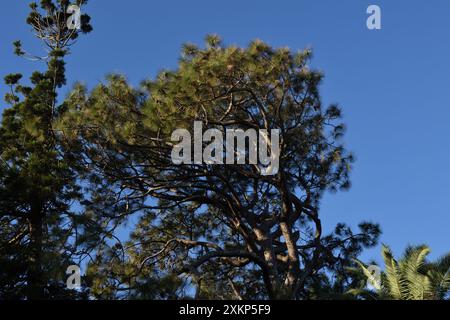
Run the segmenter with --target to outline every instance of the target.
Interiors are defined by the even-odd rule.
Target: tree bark
[[[27,284],[27,300],[41,300],[45,298],[44,287],[44,277],[42,267],[43,235],[43,219],[42,206],[36,205],[32,205],[31,212],[31,216],[29,220],[30,228],[30,257],[28,269]]]

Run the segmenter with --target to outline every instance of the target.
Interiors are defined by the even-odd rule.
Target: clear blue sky
[[[353,188],[348,192],[329,195],[324,198],[321,215],[325,225],[329,230],[336,222],[343,221],[355,226],[360,220],[372,220],[380,223],[383,231],[382,242],[390,244],[397,255],[409,244],[428,243],[433,250],[432,258],[450,251],[450,139],[450,0],[395,0],[320,0],[264,1],[260,0],[196,1],[157,1],[132,0],[93,1],[84,9],[92,16],[94,32],[80,39],[68,61],[67,66],[69,85],[80,79],[92,87],[111,72],[123,72],[136,86],[141,80],[154,76],[158,70],[175,67],[181,44],[188,41],[201,44],[206,33],[219,33],[227,44],[245,45],[252,39],[259,38],[275,46],[287,46],[295,50],[310,46],[314,49],[313,66],[324,71],[326,77],[321,89],[323,101],[327,104],[337,102],[342,106],[348,130],[345,140],[348,148],[353,151],[357,158],[352,175]],[[24,21],[27,14],[27,0],[3,0],[0,7],[0,75],[19,71],[28,76],[37,64],[13,57],[10,43],[17,39],[22,39],[25,47],[34,53],[42,53]],[[371,4],[378,4],[382,10],[382,31],[369,31],[366,27],[366,8]],[[379,248],[365,252],[364,259],[379,258]],[[2,83],[0,90],[2,96],[6,90]]]

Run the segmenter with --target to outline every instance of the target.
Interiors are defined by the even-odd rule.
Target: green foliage
[[[36,299],[77,297],[81,294],[66,289],[64,280],[66,267],[74,263],[72,258],[75,251],[73,236],[77,227],[73,223],[74,212],[72,204],[82,198],[75,171],[76,165],[61,145],[61,138],[53,127],[53,123],[61,114],[61,110],[57,104],[57,89],[66,84],[64,58],[71,43],[78,35],[78,31],[68,30],[64,19],[69,1],[41,1],[40,5],[31,4],[31,12],[27,21],[33,28],[38,36],[50,49],[48,57],[38,59],[46,64],[47,69],[43,72],[34,72],[30,78],[31,86],[20,85],[22,74],[10,74],[5,77],[5,82],[11,90],[4,100],[12,106],[4,110],[0,132],[0,298],[21,298]],[[20,56],[28,55],[17,40],[14,44],[16,54]],[[87,22],[82,33],[90,28]]]
[[[385,270],[382,274],[381,279],[381,287],[376,282],[376,280],[364,264],[358,261],[357,262],[363,272],[376,290],[375,294],[382,299],[409,300],[430,300],[445,299],[449,293],[450,287],[450,254],[435,262],[427,262],[426,257],[430,252],[430,248],[425,245],[416,246],[407,248],[402,258],[398,262],[394,257],[391,250],[388,246],[383,245],[382,250],[382,254],[385,266]],[[358,294],[365,290],[353,291]]]
[[[69,140],[70,147],[77,150],[76,157],[88,167],[86,175],[89,198],[84,213],[97,217],[97,233],[87,230],[86,238],[94,237],[103,247],[90,266],[90,274],[99,273],[94,290],[97,297],[149,297],[148,291],[138,289],[145,279],[154,282],[177,279],[169,291],[152,293],[159,297],[171,297],[191,287],[198,298],[309,298],[347,291],[345,268],[353,265],[351,258],[359,254],[362,249],[376,244],[380,231],[376,224],[362,222],[357,233],[340,223],[331,234],[323,234],[319,212],[319,202],[324,190],[335,191],[348,188],[352,157],[340,142],[344,131],[339,107],[334,105],[324,109],[321,103],[318,88],[323,75],[307,67],[311,54],[309,50],[293,53],[285,48],[275,49],[257,39],[247,47],[225,46],[216,35],[207,37],[205,49],[189,44],[185,45],[177,69],[163,71],[153,80],[144,81],[140,88],[133,88],[122,75],[113,75],[90,91],[78,84],[65,101],[66,112],[57,125]],[[280,129],[283,141],[279,174],[262,178],[257,165],[174,165],[170,156],[172,144],[171,135],[174,129],[185,128],[192,132],[194,120],[202,121],[204,129]],[[111,230],[137,214],[141,218],[128,243],[117,247]],[[336,274],[336,282],[328,277]]]
[[[26,53],[20,41],[14,42],[14,54],[46,63],[46,70],[31,74],[29,86],[21,84],[22,74],[8,74],[4,79],[10,90],[4,100],[11,106],[4,111],[0,128],[0,299],[177,299],[181,298],[214,299],[368,299],[379,298],[402,299],[445,299],[449,288],[449,256],[433,263],[425,261],[429,250],[426,246],[409,248],[398,262],[388,247],[382,247],[385,266],[381,286],[374,292],[362,287],[368,277],[375,288],[377,281],[364,264],[355,259],[364,248],[375,246],[381,233],[378,224],[364,222],[358,225],[358,233],[341,222],[328,235],[321,229],[320,202],[324,192],[349,189],[353,157],[341,141],[345,132],[339,105],[323,107],[319,92],[323,74],[309,68],[310,49],[294,53],[286,48],[273,48],[258,39],[246,47],[226,46],[218,35],[207,35],[204,48],[191,44],[184,45],[177,69],[163,71],[154,79],[143,82],[139,88],[132,87],[123,76],[113,74],[91,91],[79,83],[61,104],[58,100],[58,89],[66,85],[65,59],[79,35],[92,31],[88,14],[81,17],[81,31],[69,29],[66,24],[69,0],[42,0],[31,4],[27,22],[49,50],[46,58]],[[212,165],[208,164],[174,165],[171,159],[171,134],[175,129],[184,128],[192,132],[194,121],[201,121],[205,129],[280,129],[282,142],[279,173],[264,177],[256,165]],[[64,284],[66,266],[82,261],[89,257],[82,291],[67,290]],[[130,228],[131,234],[127,240],[117,238],[119,228]]]

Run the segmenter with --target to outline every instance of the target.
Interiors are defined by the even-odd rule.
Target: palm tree
[[[377,278],[369,268],[358,260],[355,260],[373,288],[373,291],[365,288],[351,290],[351,293],[363,297],[369,297],[381,299],[410,300],[442,300],[447,298],[450,290],[450,253],[435,262],[427,262],[426,257],[431,251],[429,247],[425,245],[416,246],[407,248],[401,259],[397,261],[394,257],[391,250],[388,246],[383,245],[382,250],[382,254],[385,266],[385,270],[381,273],[381,277]]]

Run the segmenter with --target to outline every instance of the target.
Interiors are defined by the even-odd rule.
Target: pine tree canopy
[[[99,261],[90,265],[91,274],[104,273],[103,282],[96,282],[96,290],[101,298],[112,282],[120,284],[114,289],[123,291],[125,285],[133,295],[136,286],[148,285],[153,277],[184,279],[195,284],[198,297],[301,298],[310,296],[309,284],[350,263],[350,257],[375,244],[380,232],[377,225],[363,221],[356,233],[343,224],[338,225],[332,234],[324,234],[319,213],[320,200],[324,191],[348,189],[352,157],[341,142],[344,131],[339,107],[335,105],[325,108],[321,104],[318,88],[323,75],[307,66],[312,53],[308,49],[294,54],[287,48],[274,49],[258,39],[245,48],[223,45],[218,36],[207,36],[205,49],[190,44],[184,46],[178,69],[163,71],[153,80],[144,81],[139,89],[132,88],[122,75],[110,75],[106,84],[99,85],[90,92],[79,84],[65,101],[69,110],[58,126],[79,151],[79,158],[89,166],[92,192],[98,199],[92,198],[86,209],[99,215],[107,211],[112,220],[138,213],[140,220],[128,244],[117,248],[105,248],[106,252],[98,257]],[[280,129],[280,169],[276,175],[264,176],[257,165],[230,165],[204,164],[176,165],[171,160],[172,132],[179,127],[192,132],[194,121],[201,121],[204,129],[215,128],[223,132],[229,129]],[[96,200],[114,197],[114,213],[109,200],[104,207]],[[149,276],[132,277],[146,271]]]

